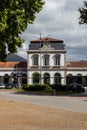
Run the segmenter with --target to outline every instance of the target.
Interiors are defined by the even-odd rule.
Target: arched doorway
[[[61,84],[61,75],[58,73],[57,72],[54,76],[54,83],[57,84]]]
[[[81,74],[77,74],[77,84],[82,84],[82,75]]]
[[[10,75],[6,74],[4,76],[4,84],[8,84],[9,82],[9,76]]]
[[[46,84],[50,84],[50,77],[49,73],[45,73],[44,76],[44,83]]]
[[[66,84],[73,84],[73,75],[72,74],[68,74],[66,80]]]

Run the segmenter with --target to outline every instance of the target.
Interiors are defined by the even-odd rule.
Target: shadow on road
[[[39,92],[32,92],[24,91],[22,92],[18,91],[14,91],[16,92],[11,92],[15,94],[28,95],[35,95],[42,96],[40,95],[45,96],[54,96],[53,92],[51,95],[51,93]]]

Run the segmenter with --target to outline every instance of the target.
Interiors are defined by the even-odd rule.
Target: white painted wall
[[[9,74],[7,75],[11,76],[11,73],[24,73],[25,75],[26,71],[24,71],[21,67],[21,71],[19,68],[17,71],[13,69],[15,68],[9,68],[11,69],[7,68],[8,69],[4,68],[2,69],[4,70],[0,69],[0,76],[4,76],[5,74]]]
[[[87,75],[87,71],[86,70],[82,70],[80,67],[81,70],[78,70],[74,71],[76,70],[71,71],[67,71],[67,75],[69,74],[73,74],[71,75],[75,76],[79,74],[84,75],[82,76],[86,76]]]
[[[38,54],[39,56],[39,67],[40,65],[40,55],[39,51],[35,53],[32,53],[28,54],[28,67],[29,69],[27,73],[28,77],[27,76],[28,81],[27,79],[28,84],[32,84],[32,74],[36,71],[31,71],[30,69],[32,66],[32,57],[34,54]],[[60,73],[61,77],[62,77],[66,76],[63,74],[66,72],[62,71],[54,71],[56,70],[49,71],[49,69],[46,71],[42,71],[42,78],[44,74],[45,73],[49,73],[51,78],[50,83],[51,84],[55,83],[54,82],[54,78],[53,78],[55,73]],[[56,52],[55,54],[55,52],[53,53],[49,52],[49,54],[46,50],[46,53],[42,53],[41,56],[41,66],[43,66],[43,58],[44,54],[48,54],[50,59],[49,62],[49,66],[52,67],[54,66],[54,55],[58,53]],[[64,60],[65,57],[65,55],[63,52],[63,54],[58,52],[59,56],[60,54],[60,66],[64,66],[65,62],[65,58]],[[61,81],[62,84],[64,84],[64,80],[66,79],[62,78]],[[37,72],[41,73],[38,71],[37,71]],[[43,81],[42,82],[43,84]]]
[[[2,70],[4,71],[0,71],[0,76],[5,76],[3,75],[8,74],[10,76],[12,72],[13,71],[8,71]]]
[[[50,56],[49,58],[50,58],[49,63],[50,66],[54,66],[54,55],[55,55],[55,53],[54,54],[49,53]],[[61,56],[60,56],[60,66],[64,66],[64,62],[65,60],[64,60],[64,54],[60,54]],[[28,59],[28,65],[30,67],[32,66],[32,56],[33,56],[33,54],[29,54],[29,56],[28,57],[29,59]],[[41,54],[41,62],[43,67],[43,56],[44,56],[44,54]],[[40,54],[36,53],[37,54],[39,55],[39,66],[40,66]],[[46,53],[47,54],[47,53]],[[59,53],[58,54],[59,54]]]
[[[60,61],[60,66],[64,66],[64,60],[65,62],[64,55],[65,54],[61,54]]]

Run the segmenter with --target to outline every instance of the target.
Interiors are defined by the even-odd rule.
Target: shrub
[[[23,88],[24,90],[29,91],[32,86],[33,85],[25,84],[24,83]]]
[[[45,88],[45,92],[52,92],[53,91],[51,87],[49,86]]]
[[[43,91],[44,90],[44,86],[39,84],[29,85],[30,84],[25,84],[24,86],[23,84],[23,89],[27,91]]]
[[[55,90],[58,91],[66,91],[67,89],[66,85],[58,84],[51,84],[50,87]]]
[[[44,90],[44,86],[40,84],[35,84],[34,87],[35,88],[34,91],[43,91]]]
[[[45,84],[41,85],[42,84],[36,84],[32,85],[27,84],[23,85],[23,89],[27,91],[40,91],[51,92],[52,90],[52,89],[49,85]]]
[[[40,74],[38,72],[34,72],[36,73],[33,73],[33,82],[38,84],[40,80]]]
[[[44,89],[45,87],[44,91],[47,92],[52,92],[53,91],[51,87],[47,84],[44,84]]]

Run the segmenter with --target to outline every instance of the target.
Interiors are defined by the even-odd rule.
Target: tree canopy
[[[80,13],[79,24],[87,24],[87,1],[82,2],[84,3],[83,7],[82,7],[78,9]]]
[[[44,1],[42,0],[0,0],[0,61],[5,61],[8,54],[7,53],[7,52],[12,53],[16,53],[17,51],[17,47],[22,47],[22,43],[24,42],[24,38],[23,40],[20,35],[26,30],[28,24],[33,24],[34,21],[36,17],[36,13],[39,13],[43,7],[44,3]]]

